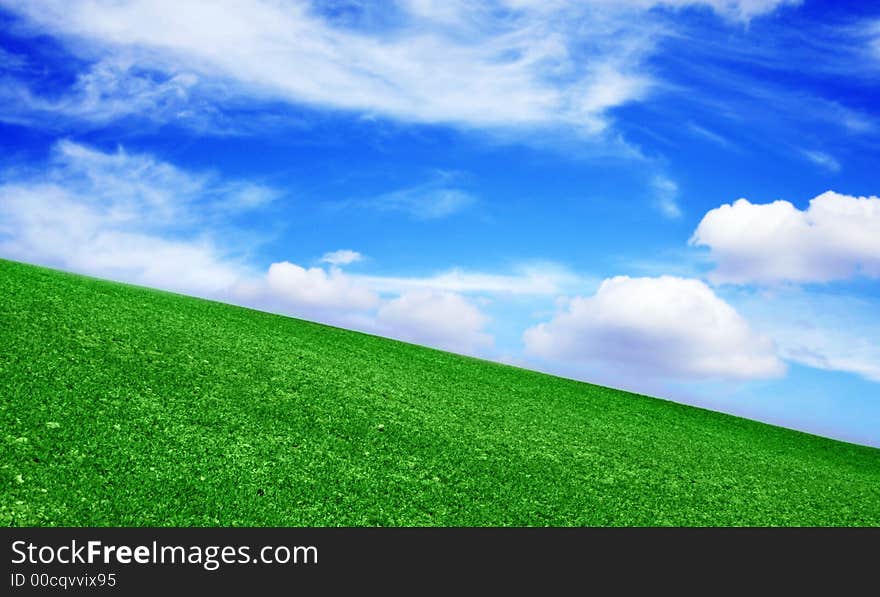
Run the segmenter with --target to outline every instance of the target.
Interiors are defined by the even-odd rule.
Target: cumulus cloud
[[[773,341],[753,331],[745,320],[705,284],[699,280],[665,276],[654,278],[632,278],[623,276],[605,280],[594,296],[574,298],[549,321],[528,329],[523,336],[527,353],[546,360],[591,366],[600,365],[619,374],[664,379],[754,379],[783,375],[786,366],[777,357]]]
[[[378,305],[378,296],[367,288],[352,281],[338,269],[331,269],[329,272],[321,268],[305,268],[286,261],[272,264],[267,272],[267,282],[269,289],[285,300],[291,301],[294,305],[331,310],[342,309],[357,311],[367,310]]]
[[[383,297],[361,280],[338,269],[306,268],[290,262],[278,262],[271,265],[266,276],[237,285],[226,294],[227,300],[321,322],[465,354],[483,354],[493,346],[493,337],[484,330],[489,320],[474,299],[455,292],[418,289]]]
[[[825,282],[863,276],[880,277],[880,198],[848,196],[829,191],[812,199],[807,210],[800,210],[787,201],[778,201],[768,204],[753,204],[744,199],[713,209],[705,215],[691,238],[691,244],[708,247],[717,265],[709,278],[718,283],[750,283],[769,284],[783,282]]]
[[[384,5],[383,20],[354,2],[343,17],[319,3],[228,0],[184,3],[168,0],[94,0],[72,3],[59,0],[0,0],[2,7],[23,17],[35,34],[59,35],[73,51],[97,62],[60,101],[38,97],[20,85],[11,99],[38,112],[57,112],[99,121],[149,111],[169,120],[201,112],[215,84],[222,85],[225,97],[244,96],[380,115],[412,122],[453,124],[468,127],[567,126],[594,135],[606,129],[609,109],[644,98],[653,82],[642,61],[653,49],[657,25],[643,12],[654,7],[706,6],[729,18],[745,20],[775,9],[783,0],[666,0],[525,2],[518,0],[499,0],[482,3],[405,1]]]
[[[334,266],[328,269],[318,267],[308,268],[286,261],[271,264],[265,276],[256,276],[240,280],[219,298],[225,300],[306,319],[394,338],[405,341],[466,354],[483,354],[493,346],[493,337],[484,330],[489,318],[479,308],[479,301],[456,292],[440,291],[424,288],[380,294],[375,287],[360,277],[350,275]]]
[[[378,329],[398,339],[424,344],[462,353],[474,353],[492,345],[492,337],[483,330],[489,319],[470,301],[456,293],[425,290],[418,290],[405,293],[399,297],[384,304],[379,310],[377,316]]]
[[[322,262],[335,266],[351,264],[362,260],[363,256],[359,252],[351,250],[344,249],[331,252],[325,253],[321,259]]]

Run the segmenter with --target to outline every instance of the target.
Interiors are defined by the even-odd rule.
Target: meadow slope
[[[248,525],[880,525],[880,451],[779,428],[713,412],[266,313],[0,260],[0,420],[3,458],[0,473],[0,522],[4,525],[190,526]]]

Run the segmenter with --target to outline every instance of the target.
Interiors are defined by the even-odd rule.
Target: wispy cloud
[[[492,273],[454,269],[425,277],[407,277],[351,275],[378,292],[389,293],[400,293],[413,290],[429,290],[484,294],[545,296],[553,296],[589,285],[593,282],[575,274],[560,265],[551,263],[527,263],[515,267],[513,273]]]
[[[876,66],[880,68],[880,19],[875,18],[859,24],[851,32],[851,36],[857,40],[857,44],[862,46],[867,57],[876,61]]]
[[[167,72],[139,67],[135,59],[116,56],[108,56],[91,65],[89,69],[78,74],[74,83],[61,95],[48,97],[34,92],[26,80],[7,77],[0,87],[0,99],[4,105],[0,112],[0,119],[26,123],[32,126],[55,126],[72,119],[98,124],[104,124],[124,118],[148,119],[157,122],[184,122],[195,127],[206,125],[212,108],[197,98],[194,91],[200,80],[195,74],[185,72]]]
[[[806,159],[818,165],[832,173],[836,173],[840,171],[841,165],[837,159],[828,153],[812,150],[802,150],[801,153]]]
[[[379,210],[404,212],[418,219],[426,220],[444,218],[466,209],[476,202],[475,196],[458,188],[439,188],[432,185],[428,187],[417,187],[393,192],[362,204]]]
[[[460,173],[450,172],[436,172],[430,181],[364,199],[354,199],[332,203],[331,207],[345,209],[364,209],[382,212],[398,212],[403,213],[417,220],[433,220],[446,218],[474,206],[478,201],[475,195],[462,187],[463,177]]]
[[[732,144],[730,141],[721,135],[706,128],[693,123],[688,123],[687,130],[696,136],[708,140],[717,145],[724,148],[730,148]]]
[[[210,221],[218,231],[223,230],[228,209],[242,210],[275,196],[274,190],[245,181],[226,181],[211,173],[191,173],[145,154],[130,154],[121,148],[109,153],[69,141],[56,143],[48,167],[33,171],[8,173],[0,189],[0,251],[4,256],[116,279],[201,295],[212,295],[229,286],[247,271],[228,243],[223,247],[201,229]]]
[[[678,203],[679,189],[677,183],[668,177],[658,175],[653,178],[651,182],[655,203],[661,214],[670,219],[677,219],[682,216],[682,212]]]
[[[788,287],[770,292],[743,292],[734,298],[738,307],[758,326],[774,338],[780,349],[780,355],[786,360],[819,369],[852,373],[880,383],[880,329],[876,317],[880,305],[869,297],[850,297],[831,292]]]
[[[840,93],[842,79],[852,86],[869,88],[880,73],[880,65],[866,59],[865,35],[852,27],[818,20],[804,10],[781,13],[792,18],[771,18],[758,20],[747,27],[733,28],[716,20],[682,21],[663,39],[663,53],[657,55],[656,92],[644,106],[652,115],[651,132],[676,138],[684,124],[684,132],[729,150],[766,152],[771,155],[791,157],[792,147],[816,150],[807,144],[841,137],[841,144],[869,146],[877,141],[878,124],[873,109],[856,94]]]
[[[346,265],[360,261],[364,258],[359,252],[346,249],[326,253],[321,257],[321,262],[336,266]]]
[[[24,17],[32,31],[60,36],[72,51],[98,59],[61,100],[46,100],[22,85],[5,90],[20,109],[102,120],[148,111],[167,119],[190,117],[193,104],[208,103],[211,91],[222,85],[225,97],[245,96],[383,116],[410,122],[451,124],[471,128],[571,127],[586,135],[597,135],[607,128],[611,109],[646,97],[654,81],[643,61],[653,51],[661,25],[651,18],[651,7],[706,6],[733,20],[746,20],[777,8],[783,0],[642,0],[631,2],[528,2],[508,0],[480,3],[402,1],[385,5],[386,20],[377,20],[357,3],[341,20],[315,2],[232,1],[181,4],[170,0],[117,2],[104,0],[76,3],[53,0],[1,1],[6,9]]]
[[[803,0],[705,0],[694,2],[687,0],[661,0],[658,4],[679,7],[702,4],[711,8],[728,18],[746,22],[756,17],[772,12],[780,7],[785,5],[794,6],[801,4]]]
[[[25,56],[12,52],[0,47],[0,73],[13,73],[23,71],[29,66],[29,62]]]

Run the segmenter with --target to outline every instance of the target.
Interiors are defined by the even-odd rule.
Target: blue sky
[[[0,256],[260,308],[668,398],[846,440],[880,446],[880,116],[876,99],[880,76],[880,10],[865,3],[767,0],[495,1],[176,2],[0,0]]]

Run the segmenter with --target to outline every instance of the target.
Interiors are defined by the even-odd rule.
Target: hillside
[[[834,441],[713,412],[284,317],[0,260],[0,420],[3,457],[0,472],[0,522],[4,525],[257,526],[406,525],[880,525],[880,450]]]

